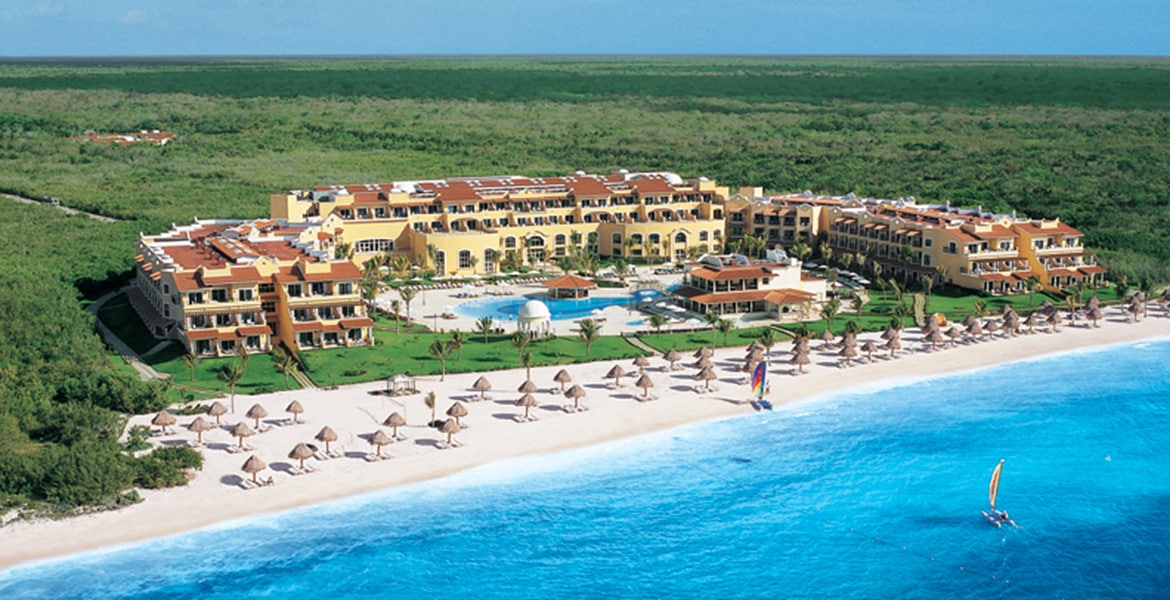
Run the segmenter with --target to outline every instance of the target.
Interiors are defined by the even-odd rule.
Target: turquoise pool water
[[[552,299],[541,293],[519,296],[493,297],[475,299],[461,302],[452,308],[458,315],[476,318],[489,317],[503,321],[514,320],[523,304],[534,299],[542,301],[549,307],[552,320],[578,319],[592,316],[595,310],[601,310],[607,307],[631,305],[639,301],[663,297],[661,292],[654,290],[639,290],[627,295],[612,297],[599,297],[593,296],[581,299]]]
[[[941,599],[1165,598],[1170,580],[1170,342],[1160,341],[1064,355],[877,389],[854,390],[757,414],[681,428],[585,449],[500,462],[441,479],[159,540],[0,571],[0,599],[53,598],[418,598],[857,598]],[[1005,458],[999,500],[1021,526],[997,530],[982,518],[991,470]],[[789,379],[776,378],[772,393],[782,396]]]

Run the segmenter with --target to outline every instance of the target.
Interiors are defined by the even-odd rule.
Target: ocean
[[[762,413],[695,425],[574,451],[504,461],[445,478],[303,509],[227,523],[185,535],[77,555],[0,571],[0,599],[34,598],[453,598],[1170,598],[1170,340],[1070,353],[954,375],[836,394]],[[991,470],[1004,458],[999,500],[1020,526],[996,529],[982,517]],[[774,396],[799,379],[778,377],[771,383]]]

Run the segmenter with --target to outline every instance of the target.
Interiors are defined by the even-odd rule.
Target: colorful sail
[[[763,398],[765,392],[766,362],[760,362],[757,366],[753,374],[751,382],[752,388],[752,393],[758,398]]]
[[[1002,458],[995,468],[992,474],[989,487],[989,500],[991,509],[995,509],[1001,472],[1004,462]]]

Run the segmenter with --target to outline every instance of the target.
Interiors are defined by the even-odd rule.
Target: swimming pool
[[[544,302],[549,308],[552,320],[564,320],[585,318],[593,315],[595,311],[599,311],[611,306],[622,306],[665,296],[661,292],[654,290],[638,290],[629,295],[602,297],[591,297],[579,299],[553,299],[540,292],[523,296],[515,296],[477,299],[459,303],[452,308],[457,315],[475,318],[488,317],[501,320],[515,320],[520,308],[527,302],[534,299]]]

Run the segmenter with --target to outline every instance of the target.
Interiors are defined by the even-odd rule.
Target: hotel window
[[[256,313],[252,312],[248,312],[244,313],[240,313],[239,317],[241,324],[251,325],[256,323]]]
[[[516,238],[511,236],[505,238],[504,243],[504,249],[516,249]]]
[[[297,309],[293,311],[293,317],[294,321],[308,321],[311,319],[309,310],[305,309]]]
[[[554,245],[559,246],[563,246],[566,242],[566,236],[563,234],[557,234],[554,239]]]
[[[350,329],[346,334],[347,338],[351,341],[360,341],[362,338],[362,329]]]
[[[290,297],[302,297],[302,286],[299,284],[289,284],[287,287],[287,295]]]
[[[298,345],[302,347],[312,347],[314,344],[314,336],[312,332],[300,332],[298,335]]]
[[[263,294],[268,293],[273,293],[275,290],[275,284],[269,283],[263,283],[258,285],[258,289],[259,293]]]
[[[622,243],[622,233],[613,233],[611,236],[611,244],[615,246],[620,246]]]
[[[205,315],[195,315],[190,318],[190,322],[189,327],[192,329],[203,328],[207,327],[207,321]]]
[[[458,254],[458,264],[460,269],[468,269],[472,267],[471,262],[472,254],[470,250],[460,250]]]
[[[389,252],[394,250],[393,241],[387,238],[371,238],[356,241],[354,245],[355,252],[360,253],[368,253]]]
[[[223,289],[212,289],[210,292],[212,302],[216,302],[220,303],[228,301],[228,297],[227,290]]]
[[[374,212],[375,218],[386,218],[387,215],[385,207],[375,207]]]
[[[652,233],[648,235],[648,243],[652,245],[659,244],[661,240],[660,235],[656,233]]]
[[[260,349],[260,336],[248,336],[245,340],[245,346],[250,349]]]
[[[336,316],[332,307],[322,307],[317,310],[318,318],[321,319],[328,320],[335,319]]]
[[[229,354],[234,352],[236,344],[235,340],[225,340],[220,342],[220,348],[222,353]]]
[[[358,219],[368,219],[370,215],[367,208],[359,208],[357,211]]]
[[[327,283],[321,282],[315,282],[310,284],[311,295],[315,296],[319,296],[330,295]]]
[[[542,237],[538,236],[533,236],[528,238],[527,237],[526,245],[530,248],[536,248],[545,246],[545,241]]]
[[[342,317],[351,318],[356,316],[356,308],[352,305],[347,305],[340,307],[340,313]]]
[[[239,301],[244,302],[251,301],[253,298],[253,289],[240,289],[237,293],[237,297]]]
[[[170,293],[169,288],[169,284],[165,283],[164,283],[162,287],[163,291],[163,294],[168,294]]]
[[[702,242],[707,242],[709,239],[709,235],[708,231],[704,230],[703,230],[699,232],[699,241]]]
[[[215,317],[215,323],[216,327],[226,327],[232,325],[232,320],[230,314],[216,314]]]
[[[341,295],[349,295],[353,294],[353,282],[343,282],[338,284],[338,293]]]
[[[944,249],[944,252],[950,254],[957,254],[957,245],[955,241],[950,241]]]
[[[630,235],[629,238],[634,245],[638,245],[642,244],[643,240],[643,235],[635,233]]]
[[[928,237],[929,238],[924,238],[924,246],[928,248],[932,247],[933,243],[933,239]]]
[[[261,310],[265,312],[274,312],[276,309],[276,302],[261,302]]]
[[[187,300],[188,304],[202,304],[204,301],[204,296],[202,292],[189,292],[187,296]]]

